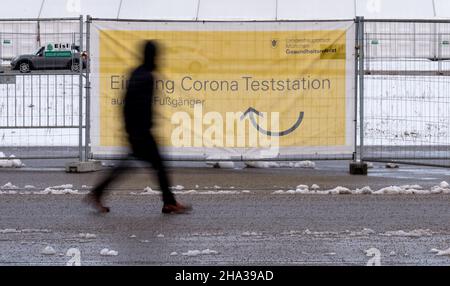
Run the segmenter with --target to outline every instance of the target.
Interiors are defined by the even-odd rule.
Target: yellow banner
[[[154,104],[157,121],[156,136],[161,145],[169,147],[260,147],[266,141],[276,137],[279,147],[314,146],[342,146],[346,144],[346,30],[300,31],[147,31],[101,30],[99,35],[100,93],[100,147],[126,146],[126,139],[121,118],[127,75],[139,62],[142,40],[158,40],[162,48]]]

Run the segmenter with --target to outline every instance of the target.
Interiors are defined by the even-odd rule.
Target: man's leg
[[[176,205],[176,201],[175,197],[173,193],[170,189],[170,183],[164,163],[158,149],[158,147],[152,135],[146,136],[145,141],[142,145],[137,143],[142,146],[136,146],[136,156],[150,164],[154,168],[157,173],[157,176],[162,194],[162,199],[164,204]]]
[[[158,147],[152,135],[149,134],[149,135],[144,137],[146,138],[142,140],[137,140],[132,146],[136,156],[140,159],[145,161],[150,164],[154,168],[157,173],[158,178],[160,187],[162,194],[162,198],[164,205],[162,211],[164,213],[175,213],[180,214],[189,212],[192,208],[190,206],[181,204],[177,202],[173,193],[170,189],[170,183],[163,160],[159,152]]]
[[[109,207],[104,206],[102,202],[102,198],[104,197],[104,192],[109,185],[115,180],[122,175],[127,168],[127,163],[123,160],[118,166],[113,168],[105,178],[98,184],[94,188],[90,193],[86,196],[85,201],[86,202],[93,205],[98,211],[103,212],[109,212]]]

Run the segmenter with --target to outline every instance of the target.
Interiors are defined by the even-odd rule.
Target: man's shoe
[[[189,213],[192,209],[193,208],[189,205],[184,205],[177,202],[176,204],[165,204],[162,209],[162,213],[167,214],[184,214]]]
[[[110,208],[102,205],[100,198],[92,193],[89,193],[84,197],[83,202],[89,205],[90,205],[99,212],[102,213],[106,213],[110,212]]]

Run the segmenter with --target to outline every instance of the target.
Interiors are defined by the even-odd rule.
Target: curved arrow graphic
[[[244,113],[241,117],[240,119],[243,120],[248,115],[253,126],[260,132],[268,136],[285,136],[291,133],[297,129],[300,125],[302,122],[304,116],[304,112],[300,112],[298,117],[297,120],[293,126],[286,130],[282,131],[272,131],[266,130],[258,125],[254,116],[254,114],[263,117],[263,114],[252,107],[249,107]]]

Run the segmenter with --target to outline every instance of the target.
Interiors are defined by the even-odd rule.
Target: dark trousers
[[[149,164],[157,173],[158,178],[164,204],[175,204],[176,202],[174,195],[169,188],[170,184],[166,171],[165,165],[159,152],[158,147],[153,137],[150,133],[142,133],[144,134],[132,135],[129,136],[129,142],[131,146],[134,157]],[[129,168],[124,160],[120,165],[112,169],[108,176],[92,190],[93,194],[99,197],[103,195],[105,189],[115,180],[124,174],[125,171]]]

